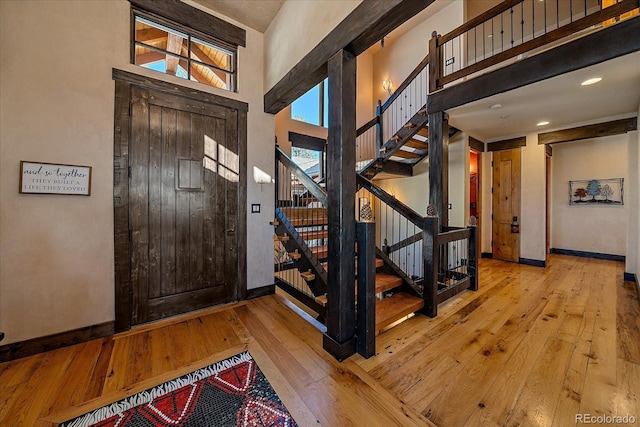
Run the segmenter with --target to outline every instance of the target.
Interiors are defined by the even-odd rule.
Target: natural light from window
[[[311,89],[292,103],[291,110],[291,119],[318,126],[328,127],[328,80],[327,79]]]
[[[236,50],[222,42],[206,41],[194,37],[190,34],[174,29],[168,25],[135,15],[134,64],[156,71],[205,84],[229,91],[235,91],[235,80],[236,76],[235,63]]]

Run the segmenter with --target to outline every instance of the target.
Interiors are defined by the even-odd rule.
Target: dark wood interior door
[[[236,231],[238,222],[239,171],[237,111],[180,97],[133,87],[131,95],[131,126],[129,160],[129,201],[131,309],[132,313],[131,323],[135,325],[237,299],[239,287],[237,270],[238,262],[238,244]]]
[[[519,262],[520,234],[511,229],[515,217],[519,228],[520,222],[520,149],[493,152],[493,183],[492,206],[493,211],[492,218],[492,244],[493,258],[515,262]]]

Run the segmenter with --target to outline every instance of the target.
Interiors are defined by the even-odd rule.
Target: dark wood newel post
[[[359,354],[365,358],[368,358],[375,355],[376,348],[375,343],[375,336],[376,332],[375,323],[376,306],[375,283],[376,268],[375,265],[376,251],[375,246],[375,236],[376,224],[373,222],[358,222],[356,235],[357,239],[357,251],[358,253],[357,264],[357,349]]]
[[[376,113],[377,120],[376,129],[376,158],[380,158],[380,149],[384,143],[383,139],[382,118],[382,104],[381,100],[377,100]]]
[[[329,125],[327,151],[328,235],[328,254],[327,331],[323,338],[323,347],[338,360],[343,360],[355,353],[356,347],[355,274],[355,260],[354,256],[356,231],[355,210],[356,177],[355,168],[356,151],[355,147],[356,133],[356,56],[349,51],[341,50],[328,60],[329,91]]]
[[[443,63],[438,42],[439,40],[439,36],[436,31],[432,31],[432,37],[429,41],[429,76],[428,93],[431,93],[441,88],[438,81],[442,75],[443,69]]]
[[[477,267],[478,263],[477,248],[477,238],[478,240],[477,227],[475,226],[469,226],[470,234],[469,240],[468,259],[468,272],[470,276],[471,283],[469,289],[476,291],[478,290],[478,282]]]
[[[437,293],[438,268],[439,262],[438,231],[439,227],[437,217],[425,217],[423,229],[423,269],[424,273],[423,292],[424,306],[423,313],[430,317],[437,317],[437,304],[438,306]]]
[[[428,114],[429,132],[429,204],[435,204],[440,226],[440,231],[449,225],[448,218],[448,156],[449,134],[448,117],[446,113],[441,111]]]

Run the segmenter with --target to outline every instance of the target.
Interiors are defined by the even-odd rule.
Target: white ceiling
[[[487,142],[534,133],[542,132],[615,117],[637,115],[640,102],[640,51],[590,67],[579,70],[477,101],[448,111],[450,124],[483,141]],[[602,77],[602,81],[592,86],[581,86],[581,82],[591,77]],[[548,126],[536,126],[539,121],[550,121]],[[496,104],[501,104],[502,108],[494,109],[490,108]]]
[[[285,0],[193,0],[196,2],[210,9],[220,13],[258,31],[264,33],[271,22],[275,17],[283,4]]]

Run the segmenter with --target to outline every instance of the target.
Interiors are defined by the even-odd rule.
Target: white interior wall
[[[264,54],[269,60],[264,69],[265,92],[271,88],[325,37],[360,4],[362,0],[298,0],[294,1],[285,1],[278,13],[267,29],[264,35]]]
[[[129,64],[130,6],[126,0],[80,2],[71,0],[51,2],[25,1],[0,1],[0,234],[0,330],[6,333],[5,344],[114,320],[113,185],[114,82],[111,77],[113,67],[223,96],[248,102],[248,203],[262,203],[261,214],[248,214],[247,230],[252,242],[247,245],[247,287],[252,288],[273,283],[272,235],[273,187],[264,185],[263,191],[253,180],[253,167],[257,166],[269,174],[273,174],[273,149],[274,117],[263,112],[263,35],[247,27],[247,47],[239,49],[238,93],[233,93],[148,70]],[[18,194],[20,160],[93,166],[91,197]],[[47,34],[45,44],[41,34]]]
[[[385,38],[385,47],[377,52],[373,58],[373,98],[384,102],[391,96],[382,87],[382,80],[390,79],[395,87],[399,87],[405,79],[425,57],[428,53],[428,46],[432,31],[437,31],[441,34],[445,34],[462,24],[463,10],[463,1],[454,1],[430,18],[417,25],[413,28],[396,39],[392,38]]]
[[[468,225],[469,211],[469,159],[469,150],[466,136],[463,132],[459,132],[450,138],[449,147],[449,169],[448,174],[449,188],[449,203],[452,207],[449,210],[449,226],[463,227]]]
[[[382,88],[382,81],[389,78],[397,88],[428,53],[428,43],[433,30],[443,34],[462,24],[463,1],[454,1],[429,18],[395,39],[391,37],[385,39],[385,47],[373,55],[373,99],[385,102],[390,95]],[[375,180],[377,184],[420,214],[425,216],[429,195],[428,158],[414,166],[413,176],[409,177],[381,180]],[[468,155],[465,161],[464,151],[467,150],[464,135],[459,133],[451,139],[449,149],[450,169],[449,173],[450,191],[449,197],[453,209],[449,212],[451,225],[465,224],[465,194],[464,173],[465,163],[468,175]]]
[[[552,185],[554,189],[552,203],[552,212],[553,222],[551,231],[553,248],[583,251],[616,255],[625,255],[626,249],[628,211],[629,207],[627,200],[628,194],[627,184],[629,180],[626,160],[629,137],[627,134],[590,139],[553,145],[552,169],[553,173]],[[608,178],[625,178],[625,206],[593,206],[569,205],[569,180],[605,179]]]
[[[426,210],[429,198],[429,173],[428,158],[414,166],[412,177],[405,177],[379,180],[375,180],[374,183],[382,188],[388,193],[393,195],[399,200],[421,215],[426,217]]]

